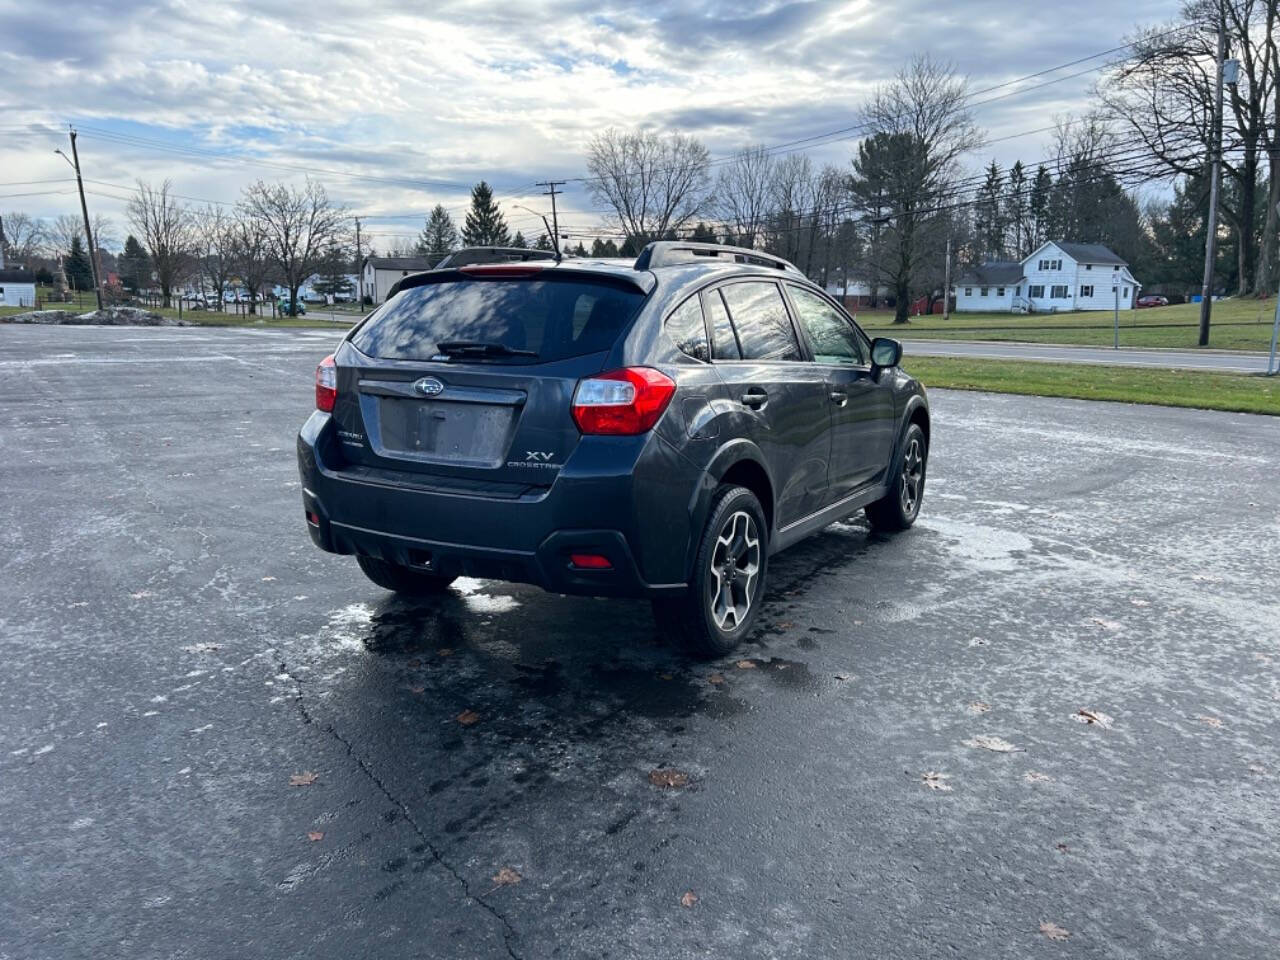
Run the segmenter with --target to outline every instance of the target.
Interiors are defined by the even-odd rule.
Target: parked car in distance
[[[1137,299],[1136,304],[1137,308],[1149,308],[1154,307],[1167,306],[1169,302],[1168,298],[1158,295],[1145,295]]]
[[[296,303],[296,314],[291,314],[290,301],[288,297],[280,297],[277,302],[277,312],[284,316],[294,315],[298,316],[302,316],[306,314],[307,310],[305,302],[300,297]]]
[[[406,596],[439,593],[460,575],[536,584],[557,593],[649,598],[659,623],[696,655],[725,654],[749,633],[762,605],[770,556],[861,508],[876,531],[910,528],[921,509],[930,439],[930,410],[923,386],[900,368],[901,344],[889,339],[870,340],[840,306],[788,262],[753,250],[666,240],[650,244],[637,259],[473,263],[456,254],[448,267],[404,278],[316,369],[316,407],[296,441],[306,523],[314,543],[326,551],[352,555],[373,583]]]

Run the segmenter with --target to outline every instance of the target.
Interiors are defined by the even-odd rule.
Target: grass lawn
[[[950,388],[1057,397],[1115,401],[1266,414],[1280,416],[1280,377],[1112,366],[959,358],[907,357],[902,366],[929,387]]]
[[[907,325],[894,325],[890,311],[859,312],[857,321],[872,334],[902,338],[1014,341],[1055,344],[1111,346],[1114,340],[1112,312],[1090,312],[1022,315],[955,313],[945,322],[940,315],[913,318]],[[1120,345],[1131,347],[1172,348],[1197,348],[1199,304],[1187,304],[1120,312]],[[1262,301],[1250,299],[1220,301],[1213,304],[1209,348],[1215,349],[1265,351],[1269,348],[1275,309],[1275,298]]]
[[[271,317],[271,308],[268,302],[265,315],[239,315],[232,308],[225,312],[183,309],[181,318],[193,324],[212,326],[250,326],[288,328],[316,328],[343,331],[361,316],[356,306],[318,307],[307,315],[295,318],[281,316]],[[69,303],[51,302],[47,299],[52,291],[41,287],[38,291],[44,309],[65,309],[81,313],[96,310],[96,302],[92,293],[80,293]],[[0,306],[0,318],[30,311],[27,307]],[[179,316],[177,308],[146,307],[152,311],[174,319]]]

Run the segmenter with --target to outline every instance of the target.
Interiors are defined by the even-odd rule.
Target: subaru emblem
[[[430,397],[438,395],[445,389],[445,385],[439,380],[433,377],[426,377],[419,380],[414,383],[414,390],[421,395]]]

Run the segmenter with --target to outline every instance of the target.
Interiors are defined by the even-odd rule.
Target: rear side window
[[[710,324],[713,340],[713,358],[719,360],[736,360],[742,358],[728,312],[718,290],[711,290],[705,294],[704,304]]]
[[[445,281],[402,290],[355,333],[351,343],[365,355],[385,359],[428,360],[438,354],[437,343],[457,340],[499,344],[515,350],[532,351],[537,357],[496,355],[483,358],[489,362],[512,363],[546,362],[610,350],[644,298],[640,292],[574,279],[535,280],[506,278]]]
[[[817,295],[803,288],[789,284],[788,288],[800,322],[809,336],[816,362],[836,364],[841,363],[864,365],[868,362],[861,342],[851,323],[835,308]]]
[[[744,359],[755,360],[794,361],[800,359],[799,347],[779,288],[773,282],[752,282],[731,283],[721,288],[731,316]]]
[[[681,352],[700,361],[710,361],[710,355],[700,298],[696,294],[689,298],[668,317],[665,326],[667,334]]]

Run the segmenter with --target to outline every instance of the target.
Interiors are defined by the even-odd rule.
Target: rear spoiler
[[[496,246],[488,247],[467,247],[449,254],[432,268],[436,270],[459,267],[464,265],[512,262],[523,262],[533,260],[556,260],[554,252],[538,249]]]
[[[571,266],[565,261],[556,262],[553,256],[530,258],[537,260],[550,260],[543,269],[541,264],[532,264],[523,268],[513,268],[509,274],[537,277],[545,273],[546,280],[576,280],[620,287],[636,291],[647,296],[658,285],[655,277],[649,272],[614,271],[598,270]],[[488,275],[492,277],[504,276],[498,266],[492,271],[478,270],[471,272],[456,266],[446,266],[402,277],[389,290],[386,299],[389,300],[402,290],[439,283],[473,280]],[[492,263],[500,263],[504,261],[488,261]]]
[[[634,269],[639,271],[677,264],[704,261],[710,258],[717,258],[739,263],[754,265],[802,275],[801,271],[791,262],[776,256],[752,249],[706,242],[668,241],[653,241],[646,245],[635,262]]]

